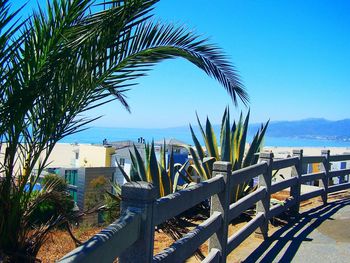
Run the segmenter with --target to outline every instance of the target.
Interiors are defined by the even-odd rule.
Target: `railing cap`
[[[261,159],[272,159],[274,156],[275,155],[271,152],[260,152],[259,157]]]
[[[303,149],[295,149],[292,151],[293,155],[298,155],[303,154]]]
[[[122,200],[133,200],[146,201],[150,201],[155,200],[158,196],[158,192],[156,188],[150,183],[142,181],[137,181],[139,182],[129,182],[125,183],[122,187],[122,191],[121,196],[122,196]]]
[[[325,150],[321,150],[321,154],[324,155],[330,155],[330,150],[326,149]]]
[[[224,161],[216,161],[215,163],[214,161],[213,167],[213,171],[220,172],[224,172],[231,171],[232,169],[232,164],[230,162]]]
[[[203,160],[203,162],[214,160],[215,160],[215,157],[204,157]]]

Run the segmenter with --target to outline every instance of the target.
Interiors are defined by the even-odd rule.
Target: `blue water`
[[[93,127],[89,129],[67,137],[61,140],[60,142],[71,143],[83,143],[102,144],[102,141],[106,138],[108,142],[127,140],[137,141],[138,137],[142,137],[147,141],[155,141],[172,138],[175,138],[188,144],[193,144],[193,142],[189,128],[183,127],[164,129],[152,129],[130,128],[111,128]],[[297,138],[292,138],[272,137],[266,136],[264,144],[266,146],[289,146],[296,147],[294,146],[313,147],[350,147],[350,142],[330,140],[303,139]],[[199,141],[203,144],[200,132],[197,127],[193,127]],[[247,142],[251,142],[251,137],[249,137]]]

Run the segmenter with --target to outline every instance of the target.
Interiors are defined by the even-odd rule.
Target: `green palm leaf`
[[[26,183],[34,184],[38,177],[30,180],[33,169],[37,167],[38,175],[45,169],[52,151],[58,141],[67,136],[86,129],[87,125],[98,118],[87,118],[83,116],[85,112],[117,99],[126,110],[131,110],[126,99],[126,92],[136,84],[138,78],[146,75],[155,64],[166,59],[183,58],[204,71],[208,75],[217,80],[227,91],[235,104],[240,99],[244,103],[248,103],[248,97],[233,66],[227,59],[222,50],[183,27],[150,21],[156,0],[127,0],[96,1],[96,4],[105,4],[94,8],[94,0],[50,0],[47,7],[39,10],[22,23],[13,23],[15,14],[10,14],[8,0],[0,1],[0,78],[1,82],[0,99],[0,146],[6,144],[7,149],[0,167],[6,178],[0,182],[1,200],[5,207],[0,207],[0,247],[11,247],[11,253],[17,249],[26,250],[34,259],[38,248],[30,238],[30,227],[23,228],[21,222],[26,212],[30,193],[24,193],[24,187]],[[150,150],[146,150],[146,163],[142,163],[138,152],[130,153],[132,164],[130,175],[130,181],[143,180],[151,181],[164,192],[166,187],[161,182],[160,168],[155,156],[153,143]],[[216,144],[215,138],[210,138],[212,145]],[[198,168],[204,170],[200,162]]]

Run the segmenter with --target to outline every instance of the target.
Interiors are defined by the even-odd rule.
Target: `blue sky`
[[[350,1],[331,0],[307,1],[271,1],[222,0],[218,1],[200,0],[161,0],[154,9],[155,19],[168,23],[183,25],[205,37],[222,48],[237,68],[250,97],[251,122],[263,122],[267,120],[294,120],[313,117],[320,117],[333,120],[349,118],[350,80]],[[104,115],[101,119],[95,122],[94,126],[159,128],[185,125],[195,122],[195,110],[203,120],[208,114],[213,123],[219,123],[225,106],[229,105],[233,116],[238,116],[241,110],[248,110],[241,104],[235,109],[225,90],[214,80],[188,62],[180,59],[164,61],[156,66],[149,76],[139,79],[139,84],[126,94],[132,110],[131,114],[125,111],[118,102],[111,103],[89,113],[90,116]],[[36,5],[36,1],[30,1],[26,12]]]

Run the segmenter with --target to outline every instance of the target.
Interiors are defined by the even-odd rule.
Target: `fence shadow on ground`
[[[338,210],[350,204],[350,197],[349,195],[339,200],[329,202],[328,204],[313,208],[300,214],[298,218],[289,222],[274,233],[250,254],[243,262],[275,262],[278,255],[279,255],[278,261],[281,262],[291,262],[303,242],[309,242],[313,239],[308,238],[309,234],[327,220],[333,220],[332,217]],[[280,251],[284,250],[284,252]]]

